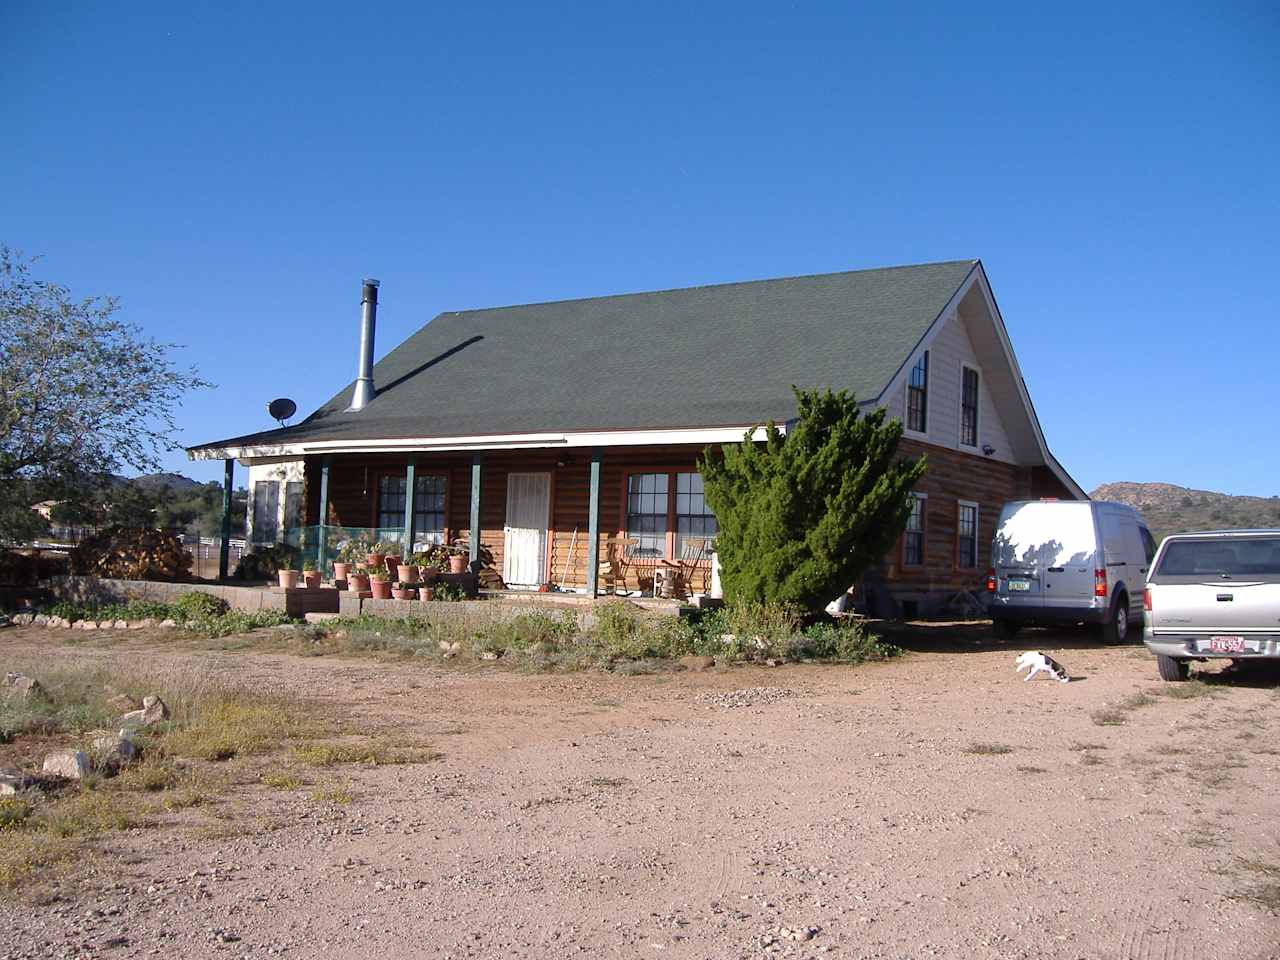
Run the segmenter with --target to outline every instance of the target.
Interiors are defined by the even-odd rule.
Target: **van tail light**
[[[988,570],[986,578],[986,591],[989,593],[995,593],[997,589],[997,579],[995,570],[992,568]]]
[[[1150,587],[1144,588],[1143,595],[1143,607],[1146,612],[1152,612],[1152,597]]]
[[[1096,568],[1094,572],[1095,583],[1094,584],[1094,597],[1106,598],[1108,591],[1107,576],[1107,572],[1105,568]]]

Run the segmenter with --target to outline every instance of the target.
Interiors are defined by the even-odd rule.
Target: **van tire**
[[[998,639],[1005,641],[1012,641],[1017,637],[1022,627],[1018,625],[1005,620],[995,620],[993,623],[993,631]]]
[[[1188,660],[1161,655],[1156,656],[1158,671],[1161,679],[1168,682],[1180,682],[1189,680],[1189,664]]]
[[[1101,642],[1108,645],[1116,645],[1124,642],[1132,625],[1129,614],[1129,601],[1127,595],[1122,593],[1116,596],[1109,611],[1107,619],[1099,628],[1098,635]]]

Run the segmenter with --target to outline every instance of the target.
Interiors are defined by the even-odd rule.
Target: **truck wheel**
[[[1189,677],[1189,664],[1187,660],[1157,654],[1157,665],[1159,674],[1162,680],[1170,682],[1186,681]]]
[[[1003,620],[996,620],[993,624],[993,630],[997,638],[1003,641],[1010,641],[1015,640],[1020,631],[1020,627],[1013,623]]]
[[[1116,597],[1109,612],[1107,621],[1100,626],[1099,637],[1102,643],[1112,645],[1123,643],[1127,637],[1130,624],[1128,598],[1123,594]]]

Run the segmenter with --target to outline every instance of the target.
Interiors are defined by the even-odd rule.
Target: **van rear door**
[[[1072,600],[1082,588],[1086,599],[1092,592],[1092,561],[1095,537],[1091,505],[1086,502],[1054,501],[1009,502],[1002,511],[993,545],[993,565],[996,570],[999,595],[1020,606],[1044,605],[1059,600]],[[1079,583],[1082,568],[1086,573]]]

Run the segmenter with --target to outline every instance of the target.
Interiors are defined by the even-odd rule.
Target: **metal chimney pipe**
[[[375,396],[375,387],[373,379],[373,361],[379,281],[375,279],[365,279],[363,283],[362,298],[362,311],[358,373],[349,410],[354,411],[362,410]]]

